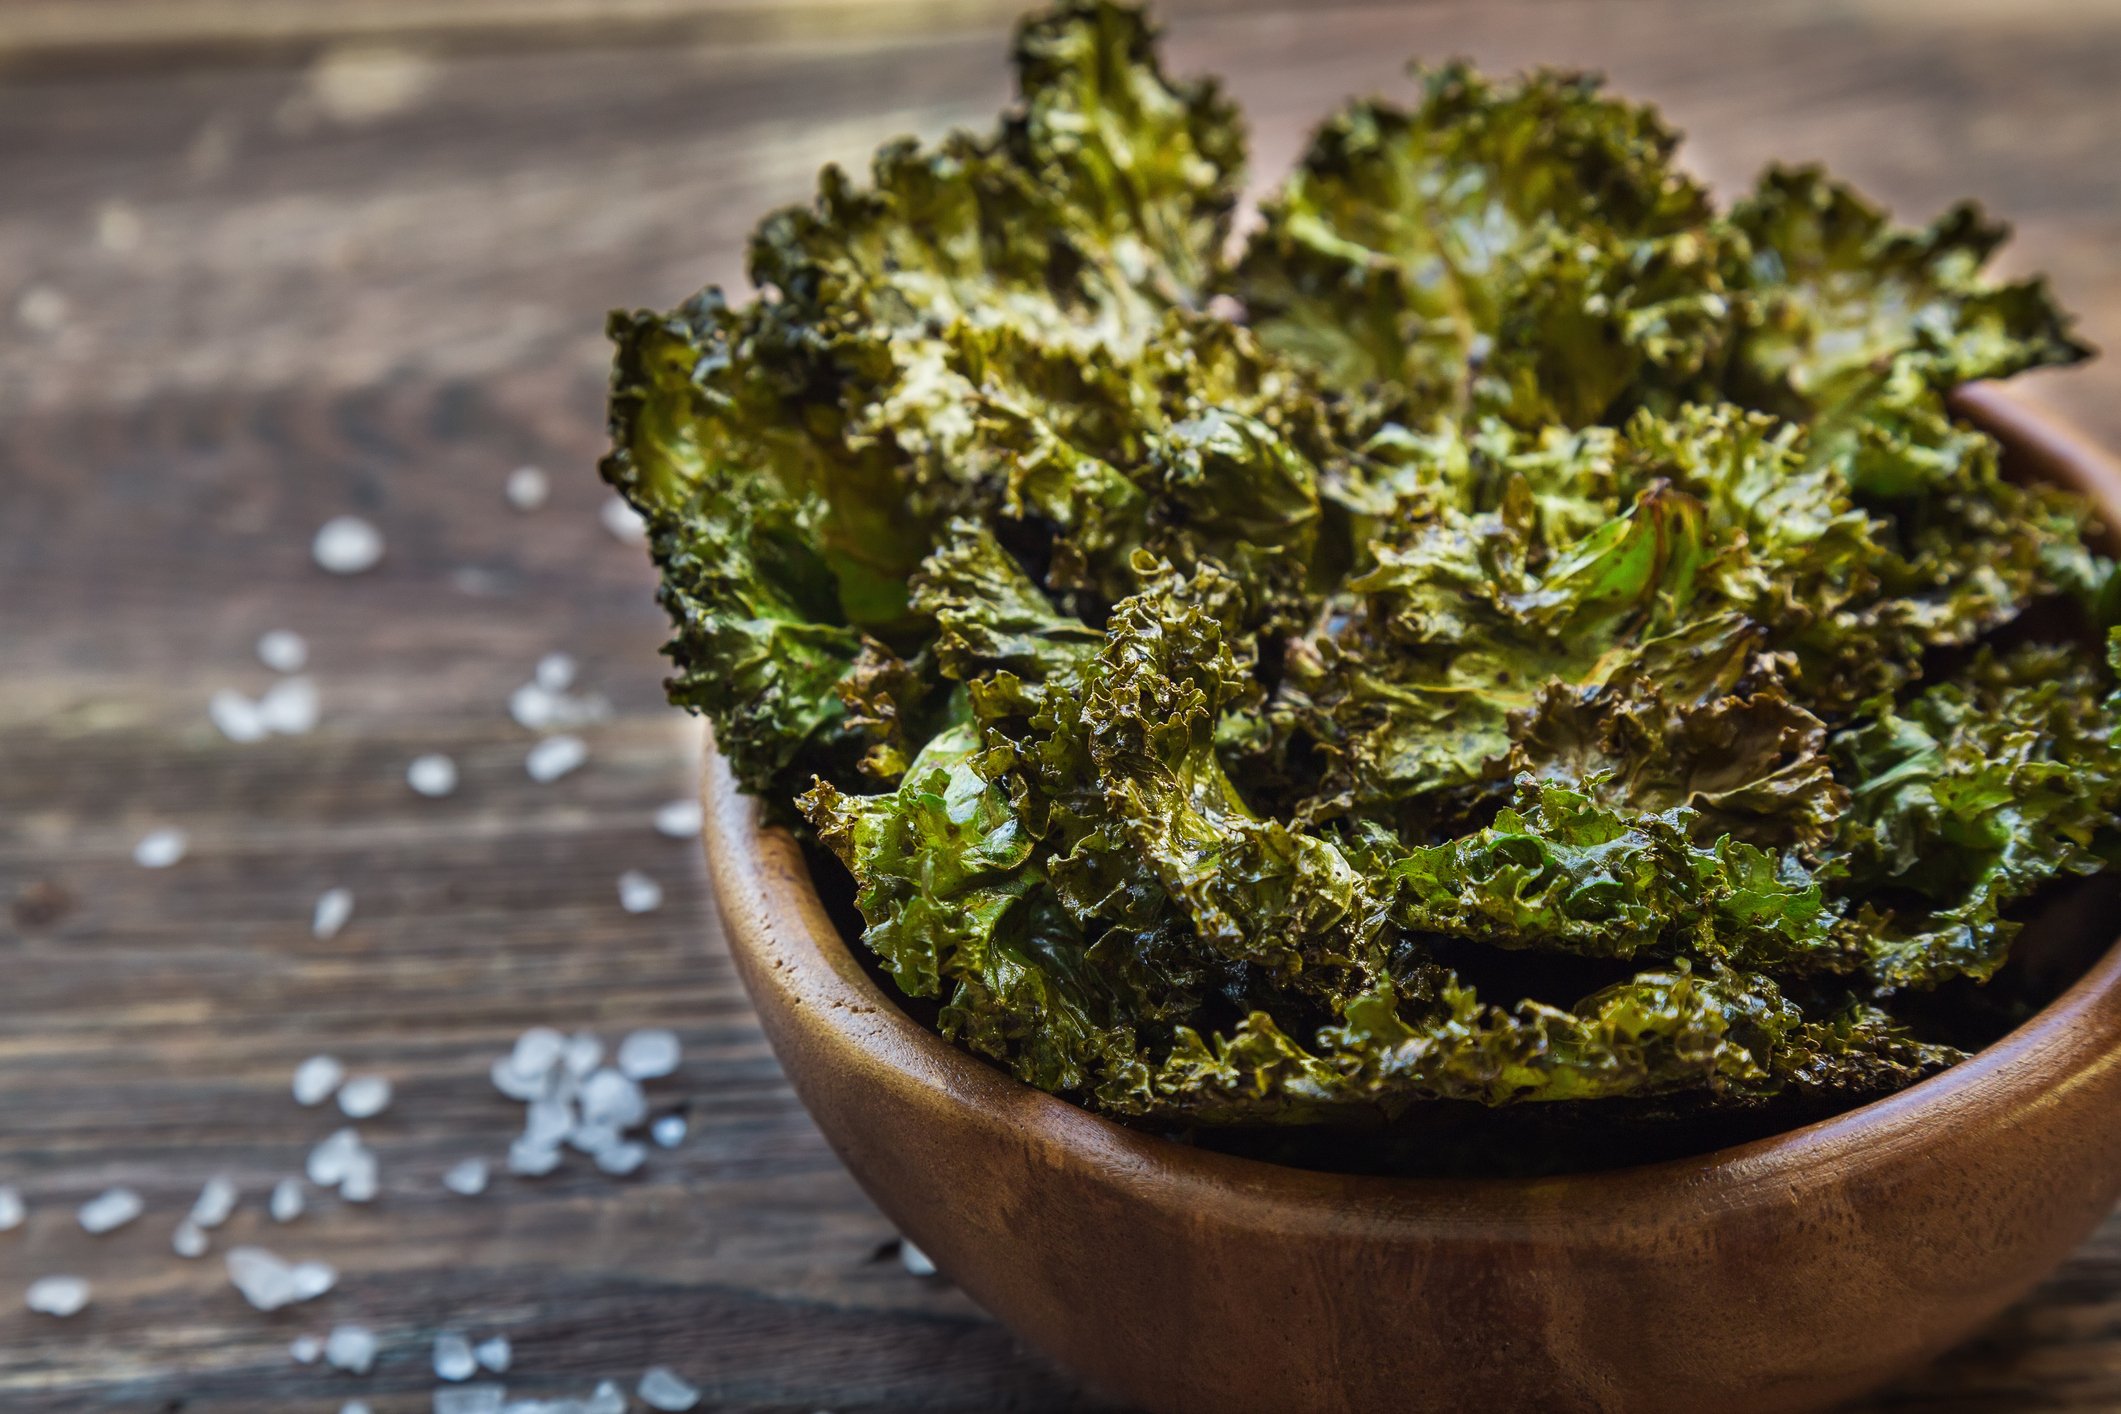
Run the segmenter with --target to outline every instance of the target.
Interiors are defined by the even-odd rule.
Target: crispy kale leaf
[[[1318,367],[1334,387],[1351,392],[1390,387],[1416,409],[1498,413],[1526,425],[1595,422],[1642,386],[1682,386],[1716,359],[1728,319],[1720,272],[1721,231],[1709,225],[1706,193],[1670,165],[1677,138],[1649,109],[1604,98],[1593,78],[1545,72],[1508,86],[1492,84],[1460,64],[1418,75],[1424,92],[1413,109],[1358,103],[1327,122],[1288,184],[1265,205],[1265,230],[1249,246],[1232,283],[1266,341]]]
[[[759,298],[736,308],[710,289],[668,314],[616,314],[608,481],[645,517],[673,628],[671,699],[708,716],[745,789],[787,803],[853,878],[866,947],[948,1036],[1027,1081],[1129,1121],[1168,1128],[1323,1125],[1425,1136],[1474,1108],[1539,1103],[1551,1114],[1809,1117],[1899,1088],[1952,1063],[1978,1025],[1949,1008],[1998,973],[2054,884],[2121,867],[2121,634],[2118,576],[2079,497],[2007,477],[1998,444],[1951,414],[1954,386],[2085,356],[2042,285],[1981,275],[2003,232],[1965,206],[1912,233],[1816,170],[1774,170],[1726,217],[1674,163],[1675,133],[1580,75],[1491,82],[1459,64],[1421,73],[1411,106],[1359,102],[1329,120],[1240,249],[1231,249],[1244,139],[1216,85],[1167,76],[1142,11],[1116,0],[1063,0],[1018,31],[1018,99],[991,131],[884,146],[864,182],[828,167],[814,204],[769,216],[750,247]]]

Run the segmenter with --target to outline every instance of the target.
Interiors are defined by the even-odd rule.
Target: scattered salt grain
[[[699,1390],[678,1376],[667,1367],[657,1365],[644,1373],[636,1389],[640,1398],[655,1410],[675,1412],[689,1410],[697,1406],[701,1397]]]
[[[315,1364],[323,1355],[324,1343],[318,1336],[304,1334],[296,1338],[290,1343],[289,1350],[290,1357],[298,1364],[308,1365]]]
[[[587,759],[587,747],[578,737],[562,734],[543,739],[532,748],[526,758],[526,770],[532,780],[540,784],[551,783],[580,767]]]
[[[240,692],[225,688],[216,691],[210,698],[207,711],[210,721],[228,740],[239,743],[251,743],[262,739],[270,733],[255,701]]]
[[[144,232],[141,217],[134,207],[122,201],[110,200],[100,204],[95,215],[96,242],[105,250],[115,254],[130,253],[139,247]]]
[[[337,1098],[341,1111],[350,1118],[365,1119],[381,1114],[389,1105],[393,1096],[393,1086],[387,1078],[379,1076],[360,1076],[348,1080],[340,1087]]]
[[[467,1158],[454,1165],[443,1174],[442,1183],[451,1192],[468,1197],[480,1195],[486,1188],[489,1180],[489,1168],[485,1160],[477,1158]]]
[[[628,1176],[639,1170],[645,1160],[646,1150],[641,1144],[629,1141],[607,1143],[594,1151],[595,1163],[601,1171],[616,1176]]]
[[[509,1060],[516,1073],[525,1077],[544,1077],[561,1058],[567,1041],[557,1030],[547,1027],[534,1027],[522,1032],[512,1048]]]
[[[77,1215],[80,1226],[93,1236],[108,1233],[137,1219],[144,1210],[144,1202],[137,1193],[125,1187],[114,1187],[81,1205]]]
[[[577,671],[576,659],[564,652],[554,651],[543,656],[534,669],[533,678],[536,685],[551,693],[563,693],[573,684]]]
[[[339,1414],[372,1414],[371,1406],[367,1402],[359,1400],[351,1400],[342,1405]]]
[[[375,1155],[366,1149],[353,1156],[339,1189],[341,1198],[351,1203],[365,1203],[373,1200],[379,1189],[379,1167]]]
[[[504,486],[504,495],[509,504],[518,511],[528,512],[542,507],[549,498],[550,486],[548,475],[537,466],[526,465],[515,468],[508,476]]]
[[[619,1385],[615,1381],[605,1380],[598,1384],[589,1400],[584,1405],[583,1414],[627,1414],[627,1400]]]
[[[244,1246],[231,1249],[225,1259],[230,1279],[247,1301],[259,1310],[270,1311],[312,1299],[328,1292],[336,1283],[336,1271],[326,1263],[312,1261],[290,1264],[266,1249]]]
[[[595,1156],[622,1141],[622,1136],[617,1128],[607,1123],[584,1122],[575,1126],[565,1137],[565,1142],[577,1151],[586,1155]]]
[[[596,1069],[603,1058],[603,1045],[599,1038],[590,1032],[580,1031],[567,1039],[561,1057],[564,1068],[569,1075],[577,1079],[584,1077]]]
[[[477,1371],[478,1365],[470,1344],[461,1334],[446,1331],[438,1334],[434,1342],[432,1362],[435,1375],[444,1380],[456,1382],[467,1380]]]
[[[189,1213],[189,1221],[204,1229],[218,1228],[233,1213],[239,1197],[235,1184],[225,1176],[216,1175],[204,1184]]]
[[[340,933],[352,916],[354,901],[351,891],[342,887],[333,887],[319,896],[314,907],[312,919],[312,936],[321,941],[329,941]]]
[[[494,1336],[478,1343],[474,1350],[474,1354],[479,1364],[491,1372],[498,1373],[506,1372],[512,1360],[512,1344],[505,1336]]]
[[[140,838],[133,850],[133,861],[141,867],[155,869],[171,867],[184,858],[188,848],[188,838],[183,830],[165,827],[152,830]]]
[[[490,1069],[490,1077],[497,1090],[510,1099],[526,1102],[536,1098],[545,1092],[549,1078],[544,1074],[527,1074],[518,1070],[506,1056],[495,1059]]]
[[[451,757],[436,753],[428,753],[415,758],[407,767],[407,783],[416,793],[429,798],[443,798],[453,793],[458,783],[458,771]]]
[[[646,1102],[639,1086],[634,1080],[618,1071],[606,1067],[592,1073],[583,1083],[580,1099],[584,1119],[591,1124],[607,1125],[619,1130],[625,1130],[642,1123],[646,1116]]]
[[[292,1177],[284,1177],[277,1182],[271,1191],[268,1202],[268,1211],[273,1220],[280,1223],[291,1222],[303,1213],[305,1206],[305,1198],[300,1180]]]
[[[331,1330],[325,1342],[323,1352],[326,1362],[334,1368],[353,1374],[366,1374],[373,1367],[379,1343],[373,1332],[365,1327],[353,1324],[343,1324]]]
[[[307,1157],[305,1171],[310,1181],[322,1188],[336,1188],[342,1184],[365,1149],[358,1132],[351,1128],[342,1128],[314,1146]]]
[[[16,304],[16,316],[24,326],[39,334],[52,334],[66,324],[70,310],[69,301],[61,291],[49,285],[35,284],[23,291]]]
[[[499,1384],[488,1383],[435,1389],[433,1393],[433,1414],[502,1414],[506,1398],[505,1387]]]
[[[667,1149],[678,1147],[686,1138],[688,1131],[687,1121],[682,1115],[670,1114],[658,1118],[651,1127],[651,1134],[655,1143]]]
[[[619,876],[617,888],[622,909],[631,914],[640,914],[654,911],[662,905],[663,889],[653,878],[638,870],[627,870]]]
[[[572,1102],[558,1097],[540,1097],[528,1106],[523,1137],[528,1143],[538,1147],[552,1147],[564,1140],[576,1126],[576,1118]]]
[[[317,530],[312,547],[313,558],[320,567],[333,574],[350,575],[370,570],[379,562],[384,552],[384,543],[380,532],[369,522],[356,516],[342,515],[328,520]]]
[[[256,703],[258,719],[269,731],[284,735],[304,735],[315,728],[320,714],[318,690],[311,677],[287,677],[274,684]]]
[[[643,1029],[629,1033],[619,1044],[615,1058],[617,1067],[622,1074],[634,1080],[654,1079],[670,1075],[677,1069],[681,1054],[680,1042],[673,1032],[663,1029]]]
[[[265,666],[277,672],[288,674],[299,672],[308,662],[308,647],[302,636],[290,630],[276,628],[261,635],[256,644],[256,655]]]
[[[905,1271],[917,1277],[930,1277],[937,1274],[937,1269],[932,1259],[921,1249],[909,1240],[901,1239],[900,1248],[900,1258]]]
[[[21,1226],[26,1218],[26,1205],[18,1189],[11,1185],[0,1185],[0,1232],[12,1231]]]
[[[646,523],[638,513],[619,496],[613,495],[604,504],[599,514],[605,527],[615,538],[630,544],[641,540],[646,534]]]
[[[557,1168],[562,1155],[556,1146],[532,1144],[526,1137],[519,1137],[511,1143],[507,1164],[509,1171],[519,1176],[537,1177],[549,1174]]]
[[[194,1221],[188,1218],[179,1222],[172,1234],[172,1249],[176,1255],[188,1259],[196,1259],[204,1256],[210,1247],[207,1232]]]
[[[307,1301],[324,1295],[336,1286],[337,1270],[327,1263],[312,1260],[294,1264],[291,1272],[296,1301]]]
[[[90,1295],[88,1283],[81,1278],[70,1276],[48,1276],[33,1282],[26,1291],[26,1305],[31,1312],[63,1318],[75,1315],[88,1304]]]
[[[689,799],[677,799],[664,804],[655,811],[654,827],[660,834],[673,839],[695,838],[700,834],[703,822],[703,813],[700,801]]]
[[[299,1104],[308,1107],[319,1105],[337,1090],[344,1078],[344,1068],[336,1059],[328,1055],[317,1055],[304,1060],[295,1070],[292,1085],[293,1096]]]

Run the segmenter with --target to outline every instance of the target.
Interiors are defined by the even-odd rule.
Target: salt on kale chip
[[[1966,207],[1912,233],[1816,170],[1774,170],[1727,215],[1675,163],[1676,133],[1581,75],[1491,81],[1458,64],[1417,72],[1410,102],[1360,101],[1328,120],[1249,236],[1232,238],[1245,149],[1236,110],[1213,83],[1168,77],[1143,12],[1117,0],[1063,0],[1018,31],[1018,99],[991,131],[886,145],[865,182],[828,167],[814,203],[767,217],[750,248],[759,297],[737,306],[710,289],[668,314],[616,314],[608,480],[645,518],[673,626],[671,699],[706,715],[744,788],[786,806],[851,876],[867,949],[903,994],[932,1002],[942,1033],[1033,1085],[1159,1129],[1394,1124],[1446,1108],[1629,1101],[1698,1114],[1810,1115],[1900,1088],[1959,1059],[1912,997],[1988,981],[2053,886],[2121,866],[2121,641],[2099,654],[2121,590],[2081,499],[2007,478],[1997,443],[1952,414],[1953,387],[2085,356],[2043,285],[1982,276],[2002,231]]]

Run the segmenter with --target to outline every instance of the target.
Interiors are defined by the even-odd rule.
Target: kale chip
[[[748,303],[709,289],[668,314],[617,313],[607,480],[646,518],[673,627],[671,700],[707,716],[739,779],[844,864],[877,966],[950,1037],[1030,1082],[1127,1121],[1170,1129],[1409,1125],[1446,1107],[1607,1104],[1788,1119],[1889,1092],[1955,1062],[1933,1004],[1997,976],[2029,915],[2058,885],[2121,865],[2121,634],[2103,644],[2121,589],[2081,499],[2005,478],[1996,444],[1951,413],[1953,387],[2086,357],[2043,286],[1982,276],[2003,231],[1968,205],[1912,233],[1818,170],[1775,170],[1725,214],[1674,162],[1677,134],[1586,76],[1546,72],[1497,83],[1459,64],[1417,73],[1408,103],[1358,102],[1330,119],[1242,242],[1232,236],[1245,147],[1236,111],[1213,83],[1167,77],[1143,13],[1115,0],[1064,0],[1018,32],[1018,99],[992,132],[884,146],[866,183],[828,167],[814,204],[767,217],[753,241]]]

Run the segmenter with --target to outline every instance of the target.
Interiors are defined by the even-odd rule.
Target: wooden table
[[[835,1162],[781,1079],[730,972],[694,846],[655,834],[652,809],[690,791],[697,732],[660,702],[649,567],[598,522],[605,308],[670,304],[705,280],[735,283],[752,219],[893,133],[985,121],[1003,97],[1006,5],[694,0],[353,0],[16,0],[0,24],[0,810],[0,1175],[30,1197],[27,1227],[0,1237],[0,1406],[8,1410],[329,1411],[358,1394],[380,1411],[426,1409],[435,1329],[511,1335],[518,1394],[559,1395],[667,1362],[726,1410],[1055,1411],[1112,1408],[1026,1352],[945,1283],[910,1278],[892,1256],[893,1234]],[[1258,171],[1282,170],[1313,119],[1346,92],[1392,87],[1405,54],[1602,66],[1692,132],[1691,162],[1727,190],[1772,156],[1825,159],[1914,219],[1970,192],[2019,222],[2011,266],[2046,269],[2095,341],[2121,342],[2121,6],[2061,0],[1446,2],[1389,6],[1194,2],[1169,7],[1176,67],[1223,71],[1252,117]],[[533,1024],[678,1028],[687,1058],[658,1101],[688,1106],[694,1137],[624,1181],[583,1162],[461,1199],[437,1181],[463,1155],[498,1156],[522,1116],[486,1084],[488,1062]],[[2121,1408],[2121,1225],[2110,1223],[2025,1304],[1875,1408],[1966,1411]],[[397,1082],[394,1108],[364,1128],[383,1158],[383,1194],[364,1208],[322,1198],[293,1226],[271,1224],[259,1198],[335,1121],[287,1097],[293,1064],[319,1050]],[[169,1232],[204,1178],[233,1174],[246,1204],[218,1238],[335,1262],[340,1288],[314,1305],[262,1316],[239,1301],[214,1258],[175,1258]],[[550,650],[571,652],[613,708],[576,775],[533,785],[505,699]],[[251,643],[282,625],[308,636],[324,712],[315,734],[235,746],[204,715],[215,688],[263,689]],[[389,553],[372,574],[338,580],[309,561],[314,528],[351,510],[383,528]],[[293,1364],[287,1341],[343,1320],[374,1326],[384,1351],[366,1380]],[[2034,386],[2108,443],[2121,443],[2121,362]],[[22,1309],[21,1288],[52,1270],[91,1278],[95,1304],[63,1324]],[[149,1215],[110,1237],[85,1236],[73,1207],[117,1182],[144,1194]],[[131,863],[134,840],[164,822],[190,831],[190,857],[161,873]],[[454,756],[463,784],[444,801],[407,790],[405,763],[427,750]],[[524,514],[503,502],[503,478],[523,462],[551,471],[552,503]],[[310,936],[312,901],[335,884],[354,890],[353,922],[330,942]],[[614,879],[637,866],[666,886],[660,912],[622,913]]]

